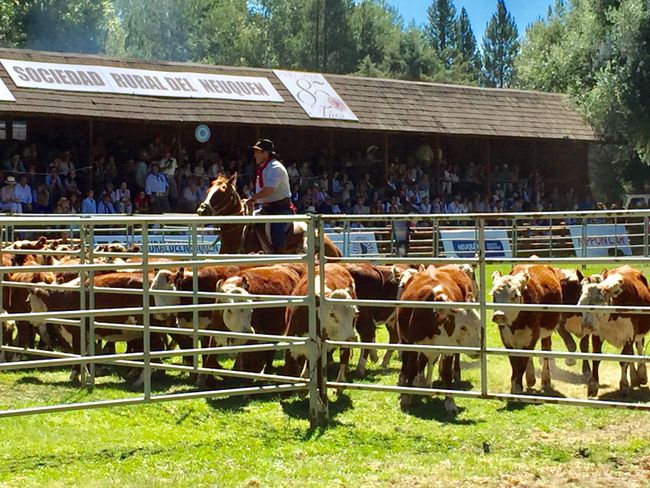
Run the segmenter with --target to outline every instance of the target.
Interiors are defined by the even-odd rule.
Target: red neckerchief
[[[273,159],[274,158],[270,157],[269,158],[265,163],[260,166],[257,166],[256,171],[256,183],[260,189],[260,190],[264,188],[263,172],[264,170]]]

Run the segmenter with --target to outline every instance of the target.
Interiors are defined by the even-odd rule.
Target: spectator
[[[97,203],[94,199],[94,190],[88,190],[86,198],[82,201],[81,210],[81,214],[93,214],[97,213]]]
[[[133,201],[136,213],[143,214],[149,213],[151,210],[149,197],[146,195],[144,190],[140,190],[136,196]]]
[[[22,213],[22,206],[18,197],[16,194],[16,180],[14,176],[8,176],[5,180],[5,186],[0,191],[0,204],[2,210],[14,213]]]
[[[47,213],[51,212],[51,194],[48,187],[45,183],[39,183],[37,187],[36,196],[36,211],[40,213]]]
[[[429,197],[428,196],[424,196],[422,200],[422,201],[418,207],[418,212],[422,214],[428,214],[432,213],[432,205],[429,201]]]
[[[196,179],[191,179],[189,184],[183,191],[181,203],[181,210],[188,212],[195,212],[198,206],[202,200],[202,195],[197,183]]]
[[[68,198],[64,197],[61,197],[58,201],[54,209],[53,213],[58,214],[70,214],[74,213],[74,211],[71,207]]]
[[[25,173],[25,167],[20,155],[15,153],[12,157],[3,164],[3,171],[16,175],[14,174]]]
[[[356,215],[365,215],[370,213],[370,207],[369,207],[365,204],[365,200],[362,196],[358,196],[355,203],[352,207],[351,212]]]
[[[142,152],[135,167],[135,181],[139,189],[144,189],[145,185],[145,180],[147,176],[148,172],[148,166],[147,162],[144,162],[148,159],[148,155],[146,152]]]
[[[166,177],[159,173],[159,167],[157,163],[152,163],[151,167],[151,171],[147,176],[145,182],[145,193],[150,198],[151,204],[151,211],[155,213],[162,213],[169,212],[170,206],[168,198],[168,185]]]
[[[101,201],[97,205],[97,213],[102,214],[115,214],[116,212],[115,208],[111,200],[110,194],[104,193]]]
[[[33,207],[32,206],[34,198],[32,189],[27,182],[27,175],[24,174],[19,177],[19,182],[15,188],[15,194],[22,207],[22,212],[29,213],[33,211]]]

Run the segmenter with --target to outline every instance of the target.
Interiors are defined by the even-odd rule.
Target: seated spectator
[[[82,201],[81,208],[81,214],[93,214],[97,213],[97,203],[94,199],[94,190],[88,190],[86,198]]]
[[[24,174],[19,177],[19,181],[15,188],[15,194],[22,207],[22,211],[26,213],[32,212],[33,210],[32,206],[34,197],[32,189],[27,182],[27,175]]]
[[[71,206],[69,200],[65,197],[61,197],[58,201],[54,209],[53,213],[58,214],[73,214],[74,210]]]
[[[432,213],[432,205],[429,201],[429,197],[425,196],[422,200],[422,201],[418,207],[418,212],[422,214],[428,214]]]
[[[18,197],[16,194],[16,180],[14,176],[8,176],[5,180],[5,186],[0,191],[0,209],[14,213],[22,213],[22,206]]]
[[[294,160],[286,167],[290,182],[290,186],[294,186],[296,184],[300,182],[300,173],[297,168],[297,164]]]
[[[111,195],[111,199],[115,208],[116,212],[119,213],[131,215],[133,212],[133,205],[131,201],[131,195],[130,191],[127,186],[126,182],[123,182],[120,187],[113,191]]]
[[[14,154],[10,159],[4,162],[3,167],[3,171],[13,174],[25,173],[25,166],[19,154]]]
[[[110,194],[104,193],[101,201],[97,205],[97,214],[115,214],[116,212],[115,206],[112,203]]]
[[[73,192],[68,195],[68,197],[69,203],[72,211],[70,212],[76,214],[80,212],[81,206],[81,202],[79,196],[80,194],[77,192]]]
[[[202,193],[198,187],[196,179],[191,179],[188,186],[183,190],[181,202],[181,210],[187,212],[195,212],[202,200]]]
[[[143,214],[150,213],[150,199],[146,194],[144,190],[140,190],[133,200],[133,204],[135,208],[136,213]]]
[[[36,211],[40,213],[47,213],[51,212],[51,194],[46,184],[44,183],[39,183],[37,187],[36,194]]]
[[[65,177],[63,181],[63,185],[67,194],[79,191],[78,184],[76,180],[76,174],[74,171],[70,171]]]
[[[357,215],[366,215],[370,213],[370,207],[366,205],[365,204],[365,199],[362,197],[357,197],[357,199],[354,205],[352,206],[351,213]]]

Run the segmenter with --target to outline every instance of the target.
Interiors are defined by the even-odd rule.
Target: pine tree
[[[497,87],[501,88],[510,86],[514,78],[514,61],[519,51],[518,33],[514,18],[507,10],[503,0],[498,0],[496,12],[492,15],[485,32],[483,42],[483,85],[490,87]]]
[[[481,60],[476,41],[467,12],[463,6],[457,22],[458,59],[462,64],[470,79],[476,82],[479,81],[481,70]]]
[[[446,67],[450,67],[453,63],[457,46],[456,15],[456,9],[453,4],[453,0],[433,0],[427,10],[428,24],[425,29],[431,46],[434,50],[436,54],[444,63]]]

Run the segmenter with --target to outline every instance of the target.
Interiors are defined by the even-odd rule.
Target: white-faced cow
[[[562,288],[556,271],[548,265],[516,265],[508,275],[503,276],[498,271],[493,274],[493,286],[491,293],[495,306],[493,321],[498,325],[503,344],[508,349],[534,349],[540,338],[543,350],[550,351],[552,344],[551,335],[557,326],[560,314],[556,312],[522,311],[509,309],[499,310],[497,304],[562,304]],[[525,372],[527,386],[532,387],[535,383],[535,375],[533,363],[528,357],[509,356],[512,371],[511,380],[511,393],[518,394],[523,393],[523,377]],[[551,380],[549,359],[544,357],[542,369],[542,387],[548,390],[551,386]]]
[[[583,280],[582,291],[578,305],[611,306],[624,306],[646,308],[650,306],[650,292],[646,278],[641,272],[629,266],[622,266],[602,273],[598,278],[590,280]],[[583,312],[583,326],[586,332],[597,335],[615,347],[621,349],[623,354],[633,354],[635,344],[639,355],[644,355],[644,337],[650,330],[650,316],[641,314],[627,313]],[[626,393],[630,387],[648,383],[646,365],[642,362],[636,369],[634,363],[620,362],[621,370],[620,387],[621,393]],[[597,396],[599,387],[599,364],[595,360],[588,383],[588,396]],[[630,371],[630,382],[627,375],[628,367]]]
[[[358,311],[357,307],[351,304],[338,303],[330,304],[321,304],[319,295],[317,295],[320,319],[319,325],[322,336],[327,339],[338,341],[356,341],[356,336],[354,327]],[[343,266],[333,263],[325,265],[325,298],[352,300],[357,298],[354,280],[350,273]],[[286,314],[286,320],[288,324],[288,335],[295,336],[305,336],[309,333],[308,312],[306,307],[287,307]],[[304,348],[287,351],[285,357],[286,361],[285,368],[286,374],[294,376],[301,375],[304,371],[306,355]],[[341,348],[340,353],[340,364],[337,381],[342,382],[346,381],[346,373],[351,354],[349,348]],[[304,275],[296,286],[292,294],[298,296],[307,295],[308,284],[307,280],[309,275]],[[320,280],[319,269],[316,267],[316,293],[320,292]]]
[[[397,309],[397,319],[400,342],[406,344],[476,347],[480,347],[480,318],[477,310],[467,309],[435,308],[435,303],[472,301],[471,283],[467,275],[458,266],[448,266],[437,268],[432,266],[411,276],[406,283],[401,295],[402,300],[425,302],[431,302],[432,306],[425,308],[402,306]],[[402,367],[398,383],[401,386],[431,387],[431,370],[424,376],[425,365],[434,363],[441,354],[436,352],[420,353],[405,350],[402,354]],[[441,362],[442,383],[445,388],[451,388],[453,380],[453,370],[454,354],[443,354]],[[451,413],[458,413],[453,397],[449,396],[445,400],[445,409]],[[404,409],[411,405],[412,395],[401,395],[400,404]]]

